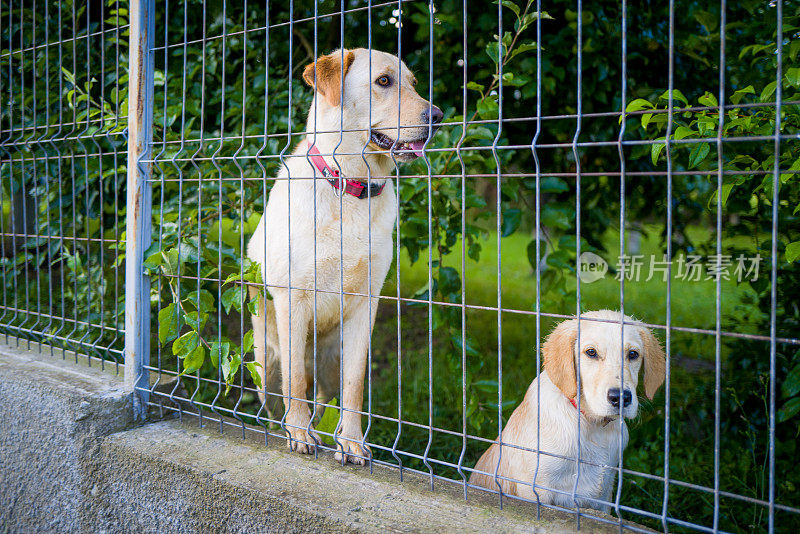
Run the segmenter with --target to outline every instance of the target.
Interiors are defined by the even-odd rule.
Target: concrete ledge
[[[574,516],[544,509],[537,521],[535,506],[507,500],[503,511],[497,505],[497,497],[471,490],[466,503],[460,486],[440,482],[433,493],[426,477],[406,472],[401,484],[397,471],[376,465],[371,475],[368,468],[339,465],[328,452],[317,458],[287,452],[282,439],[265,448],[262,437],[251,431],[245,440],[239,432],[219,433],[216,423],[200,429],[196,418],[153,422],[137,427],[133,425],[131,394],[122,387],[122,377],[87,366],[49,356],[0,346],[0,532],[332,532],[411,532],[415,531],[478,532],[573,532],[575,524]],[[583,519],[582,529],[594,532],[617,532],[619,527]]]
[[[98,494],[108,501],[100,507],[111,515],[102,522],[118,522],[131,530],[150,529],[174,532],[193,532],[210,530],[276,532],[388,532],[434,531],[499,532],[560,532],[574,530],[574,519],[547,512],[547,520],[537,521],[529,506],[510,506],[500,510],[495,499],[477,495],[466,504],[460,490],[431,492],[422,477],[407,474],[401,484],[397,472],[376,466],[371,476],[367,468],[343,467],[326,454],[316,459],[253,443],[249,440],[221,435],[216,430],[192,428],[176,421],[165,421],[109,436],[102,446],[104,461],[98,471]],[[125,483],[119,484],[119,469],[127,473]],[[114,508],[113,502],[125,502],[125,508]]]
[[[106,365],[107,371],[100,370],[100,362],[95,360],[88,366],[86,358],[80,356],[81,364],[75,364],[75,356],[56,351],[50,357],[50,349],[32,345],[32,351],[0,344],[0,499],[0,527],[12,532],[62,532],[79,531],[90,513],[86,498],[89,488],[87,484],[103,437],[133,426],[131,394],[123,388],[121,377],[113,375],[113,365]]]

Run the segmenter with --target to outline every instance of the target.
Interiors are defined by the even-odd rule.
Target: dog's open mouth
[[[410,160],[423,156],[423,149],[426,139],[422,139],[411,141],[396,141],[381,133],[372,131],[370,138],[370,142],[383,150],[390,150],[394,155],[400,159],[406,159]]]

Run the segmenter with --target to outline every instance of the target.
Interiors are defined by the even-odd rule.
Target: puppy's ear
[[[645,327],[640,327],[642,339],[644,344],[644,359],[643,363],[644,371],[644,388],[647,398],[652,400],[659,387],[664,383],[666,367],[666,356],[659,342],[651,331]]]
[[[328,55],[321,56],[313,63],[306,66],[303,73],[303,78],[309,86],[313,87],[315,91],[322,95],[331,106],[339,106],[343,84],[343,80],[354,60],[354,52],[345,49],[343,55],[340,49]],[[315,83],[315,71],[316,73],[316,86]]]
[[[577,320],[568,320],[559,324],[547,338],[542,349],[544,360],[544,368],[552,382],[570,399],[577,396],[577,388],[574,351],[577,338]]]

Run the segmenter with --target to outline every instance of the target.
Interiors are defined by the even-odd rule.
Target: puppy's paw
[[[303,454],[313,454],[316,447],[320,442],[319,436],[315,432],[304,429],[292,429],[288,429],[290,436],[288,443],[289,449]]]
[[[348,438],[344,436],[338,436],[338,450],[335,454],[335,460],[341,462],[344,457],[344,463],[351,463],[357,465],[366,465],[371,458],[371,450],[365,445],[361,445],[361,439],[356,440],[352,438]]]

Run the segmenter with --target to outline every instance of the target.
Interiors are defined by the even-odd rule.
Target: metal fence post
[[[144,367],[149,363],[150,339],[150,283],[143,270],[144,254],[151,242],[151,227],[152,187],[149,179],[152,174],[152,163],[140,162],[149,154],[152,137],[153,84],[154,66],[153,40],[154,28],[154,0],[130,0],[129,106],[127,180],[126,264],[125,327],[125,384],[134,389],[134,412],[137,419],[145,417],[149,391],[149,377]]]

